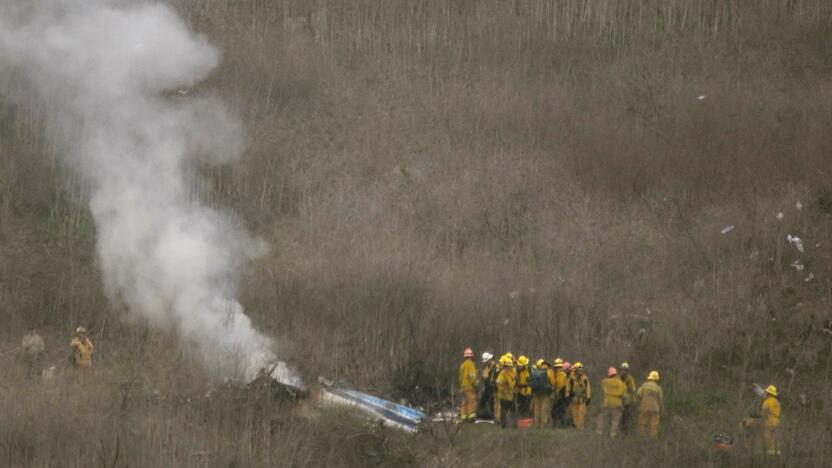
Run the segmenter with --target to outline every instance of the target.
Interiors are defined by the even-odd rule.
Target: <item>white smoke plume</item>
[[[242,153],[242,126],[217,99],[181,97],[173,91],[195,85],[217,66],[220,54],[202,37],[193,33],[171,7],[158,3],[99,0],[0,0],[0,72],[21,79],[38,97],[37,101],[48,109],[51,124],[71,131],[73,142],[65,147],[69,162],[78,168],[92,187],[90,207],[96,221],[98,254],[107,291],[113,301],[127,304],[131,312],[147,318],[155,326],[175,330],[218,376],[230,376],[242,370],[249,376],[274,359],[271,339],[256,331],[235,298],[235,276],[241,262],[264,249],[232,224],[224,214],[193,201],[189,176],[195,163],[229,163]],[[14,100],[14,91],[0,91]]]

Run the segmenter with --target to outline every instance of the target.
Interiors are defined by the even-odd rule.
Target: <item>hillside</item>
[[[657,451],[631,440],[615,444],[563,436],[571,454],[565,465],[639,464],[655,456],[659,465],[701,466],[712,434],[734,430],[756,401],[749,387],[774,382],[783,392],[783,439],[790,466],[826,466],[832,409],[832,178],[832,6],[824,0],[641,0],[479,0],[236,1],[174,0],[167,2],[222,55],[220,65],[194,87],[165,90],[165,103],[217,96],[242,120],[245,148],[238,163],[187,165],[192,198],[226,215],[269,249],[240,263],[234,293],[258,331],[276,340],[276,353],[312,382],[319,374],[385,397],[429,403],[438,409],[451,403],[463,348],[583,360],[597,382],[607,367],[628,359],[641,380],[649,369],[661,369],[670,412]],[[160,328],[108,296],[97,243],[101,241],[89,203],[94,183],[66,159],[65,130],[45,123],[56,103],[44,101],[0,66],[0,316],[5,318],[3,353],[15,347],[29,327],[37,327],[46,340],[48,361],[64,368],[74,327],[86,325],[96,345],[97,381],[90,392],[65,392],[24,382],[12,353],[1,357],[0,457],[12,465],[79,464],[99,456],[133,466],[369,465],[540,464],[557,456],[518,435],[472,437],[454,445],[445,433],[407,438],[368,431],[344,414],[302,417],[282,407],[277,423],[232,403],[193,403],[217,380],[178,340],[179,328]],[[74,427],[78,419],[93,421],[88,432]],[[788,237],[801,238],[802,252]]]

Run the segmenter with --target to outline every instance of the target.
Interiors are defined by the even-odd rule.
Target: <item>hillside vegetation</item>
[[[449,404],[463,348],[585,361],[595,382],[607,366],[629,359],[640,381],[651,368],[661,369],[669,404],[664,436],[655,446],[564,438],[571,450],[567,465],[641,464],[700,466],[711,434],[731,430],[756,402],[749,386],[774,383],[783,391],[785,452],[795,466],[828,466],[832,401],[832,46],[832,3],[825,0],[316,0],[170,0],[185,19],[222,51],[223,63],[207,82],[184,93],[217,95],[229,102],[245,123],[247,147],[242,164],[217,168],[194,167],[194,196],[226,211],[272,247],[267,255],[246,266],[239,297],[258,327],[278,339],[280,355],[311,380],[320,374],[388,398]],[[96,260],[94,223],[86,205],[87,181],[61,163],[61,149],[38,118],[50,105],[14,106],[0,98],[0,313],[6,350],[15,346],[30,325],[42,329],[50,361],[64,367],[72,329],[84,323],[98,346],[96,385],[86,396],[21,383],[11,354],[3,357],[0,421],[0,456],[12,465],[87,464],[86,457],[138,466],[358,465],[545,464],[559,456],[516,435],[453,443],[440,433],[412,438],[369,431],[339,413],[307,419],[283,411],[280,422],[258,420],[257,413],[193,402],[211,380],[177,347],[174,335],[149,328],[106,300]],[[94,429],[78,432],[77,420],[90,420]],[[804,252],[786,240],[787,235],[801,237]]]

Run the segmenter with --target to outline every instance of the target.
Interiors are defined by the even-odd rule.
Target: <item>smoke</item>
[[[0,0],[0,69],[7,79],[12,74],[37,95],[37,104],[46,107],[51,126],[70,129],[72,143],[64,145],[67,158],[87,178],[91,188],[90,207],[97,226],[97,248],[107,293],[114,302],[126,304],[131,312],[146,318],[155,326],[176,331],[217,375],[230,376],[242,370],[249,376],[274,359],[271,340],[255,330],[235,297],[235,280],[241,262],[260,254],[265,247],[250,238],[225,215],[194,200],[190,174],[195,164],[231,163],[242,153],[242,124],[217,99],[182,97],[174,91],[195,85],[219,64],[219,53],[202,37],[193,33],[170,7],[157,3],[98,0]],[[0,90],[9,100],[19,96],[7,80]]]

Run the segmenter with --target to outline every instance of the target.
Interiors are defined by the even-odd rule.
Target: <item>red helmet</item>
[[[563,364],[563,370],[566,371],[570,369],[572,365],[571,364],[570,362],[566,361]]]
[[[466,348],[464,352],[464,357],[467,358],[473,358],[474,354],[472,349],[470,348]]]
[[[617,371],[614,367],[610,367],[608,370],[608,377],[612,377],[616,375],[617,375]]]

